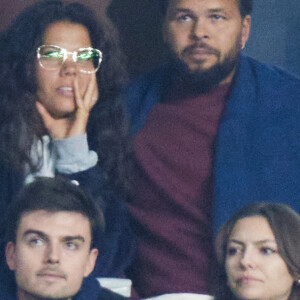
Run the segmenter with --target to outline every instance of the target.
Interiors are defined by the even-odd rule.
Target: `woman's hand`
[[[36,101],[36,107],[42,118],[45,126],[48,131],[49,135],[54,139],[62,139],[83,134],[86,133],[87,122],[88,122],[90,112],[92,108],[98,100],[98,88],[96,78],[96,74],[91,74],[91,79],[86,90],[82,95],[80,92],[79,86],[78,77],[75,77],[74,82],[74,89],[76,110],[73,114],[65,118],[56,119],[51,116],[44,106],[40,102]]]

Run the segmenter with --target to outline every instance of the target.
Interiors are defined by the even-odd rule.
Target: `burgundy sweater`
[[[138,256],[131,270],[131,276],[135,288],[141,297],[148,297],[160,294],[180,292],[209,293],[210,289],[210,274],[213,255],[212,224],[212,203],[213,197],[212,164],[214,145],[220,118],[224,109],[229,91],[229,85],[224,85],[216,88],[207,94],[183,99],[179,99],[175,89],[164,102],[156,105],[149,114],[146,122],[135,138],[134,147],[138,165],[138,169],[134,194],[129,205],[130,210],[135,222],[137,234],[140,242]]]

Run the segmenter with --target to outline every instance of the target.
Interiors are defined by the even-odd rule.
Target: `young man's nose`
[[[45,250],[45,262],[49,264],[56,264],[60,262],[61,249],[60,248],[58,244],[48,244]]]

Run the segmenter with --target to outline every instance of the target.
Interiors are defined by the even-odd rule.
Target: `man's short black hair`
[[[63,211],[79,213],[87,217],[90,223],[92,243],[91,248],[95,247],[95,245],[99,245],[103,238],[104,220],[104,216],[97,203],[86,193],[82,189],[65,178],[61,177],[50,178],[44,177],[36,178],[34,182],[27,185],[23,188],[14,201],[10,204],[6,226],[7,226],[6,237],[7,241],[16,242],[16,236],[19,224],[23,215],[32,212],[39,210],[44,210],[48,212],[59,212]]]
[[[239,1],[240,7],[240,13],[242,17],[245,17],[247,15],[251,14],[253,7],[253,0],[236,0]],[[163,16],[164,15],[165,17],[169,3],[169,1],[173,1],[171,0],[158,0],[161,2]]]

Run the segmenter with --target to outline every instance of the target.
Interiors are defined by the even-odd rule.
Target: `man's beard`
[[[221,53],[217,50],[212,48],[204,43],[200,42],[183,50],[182,56],[196,48],[202,48],[206,50],[211,55],[215,55],[217,58],[217,62],[211,67],[207,69],[203,70],[200,69],[196,70],[190,70],[187,64],[182,60],[178,58],[176,54],[172,51],[171,59],[171,63],[173,76],[173,83],[176,86],[183,86],[186,94],[187,91],[190,96],[194,96],[206,93],[218,85],[226,78],[231,74],[238,64],[240,52],[240,38],[237,42],[227,54],[222,62],[220,61]]]

